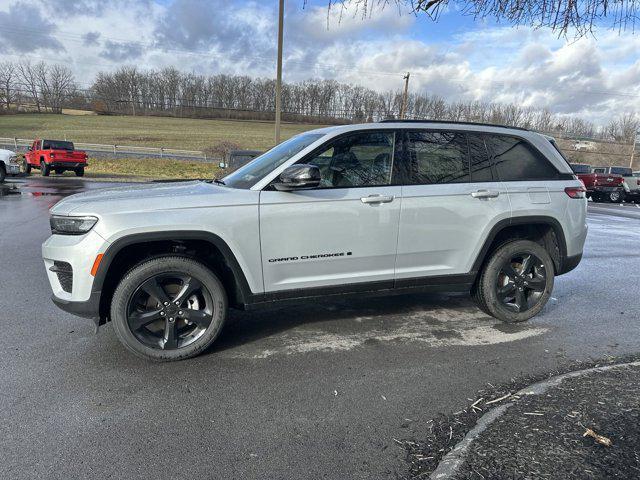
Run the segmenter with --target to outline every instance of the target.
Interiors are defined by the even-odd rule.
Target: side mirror
[[[307,164],[297,164],[289,167],[282,172],[278,180],[272,185],[279,191],[288,191],[314,188],[320,186],[321,176],[318,166]]]

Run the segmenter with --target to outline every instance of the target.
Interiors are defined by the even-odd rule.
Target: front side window
[[[495,166],[500,181],[554,180],[558,178],[558,172],[549,162],[545,157],[526,141],[520,138],[503,135],[486,135],[485,140],[488,148],[493,155]]]
[[[265,153],[257,157],[251,162],[235,171],[222,179],[225,185],[233,188],[246,189],[250,188],[278,167],[310,145],[321,138],[325,134],[317,133],[308,133],[306,134],[301,134],[281,143]]]
[[[453,132],[409,131],[404,134],[401,151],[398,161],[398,174],[406,185],[427,184],[462,183],[469,182],[470,177],[467,140],[465,133]]]
[[[392,163],[394,146],[394,132],[361,132],[340,137],[326,144],[320,151],[309,158],[305,158],[300,162],[318,166],[321,174],[321,183],[319,188],[341,188],[389,185],[391,180]]]

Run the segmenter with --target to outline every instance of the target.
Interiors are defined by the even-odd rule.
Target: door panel
[[[396,279],[403,279],[433,275],[464,274],[469,272],[492,226],[499,221],[510,216],[510,205],[505,186],[499,182],[482,182],[482,183],[404,186],[402,192],[403,201],[400,223],[396,269]],[[475,197],[471,195],[477,192],[487,192],[492,196],[486,197]]]
[[[393,281],[401,200],[401,186],[369,187],[325,189],[291,192],[262,191],[260,199],[260,225],[264,281],[266,292],[284,290],[376,281]],[[371,198],[383,200],[369,204]]]

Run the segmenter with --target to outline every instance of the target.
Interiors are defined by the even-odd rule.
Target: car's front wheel
[[[200,354],[215,341],[225,321],[227,309],[227,297],[224,287],[216,275],[204,265],[192,259],[178,256],[163,256],[146,261],[136,266],[125,275],[114,292],[111,305],[111,317],[116,334],[125,347],[139,356],[156,361],[171,361],[185,359]]]
[[[49,176],[50,172],[50,167],[45,161],[41,161],[40,168],[41,166],[41,175],[47,177],[45,176]]]
[[[527,240],[514,240],[501,246],[493,252],[480,274],[474,297],[483,311],[500,320],[510,323],[525,321],[539,313],[546,304],[551,295],[554,283],[554,264],[549,254],[544,247],[535,242]]]
[[[0,182],[2,182],[4,181],[6,177],[6,173],[5,166],[1,164],[0,165]]]

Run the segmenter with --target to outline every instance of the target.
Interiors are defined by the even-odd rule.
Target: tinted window
[[[54,150],[65,150],[72,151],[74,150],[74,146],[72,142],[65,141],[47,140],[43,140],[43,150],[53,149]]]
[[[579,174],[587,174],[591,173],[591,168],[589,165],[583,164],[570,164],[571,167],[574,173]]]
[[[631,168],[619,167],[611,167],[610,169],[610,173],[615,174],[617,174],[625,176],[632,176],[632,170]]]
[[[404,137],[401,154],[398,158],[398,171],[402,181],[406,184],[427,184],[460,183],[469,181],[469,175],[468,148],[465,134],[453,132],[408,131],[404,133]]]
[[[487,135],[485,140],[490,151],[493,155],[496,169],[499,178],[503,181],[548,180],[558,179],[558,172],[543,155],[527,142],[519,138],[507,136]]]
[[[293,137],[279,144],[229,175],[222,178],[226,185],[234,188],[249,189],[256,183],[292,157],[297,154],[317,140],[321,138],[324,134],[314,133],[305,133]]]
[[[489,182],[494,181],[490,158],[483,138],[482,136],[470,134],[468,136],[471,179],[472,182]]]
[[[310,158],[303,159],[300,163],[306,163],[318,166],[321,173],[321,188],[358,187],[390,184],[394,142],[394,132],[366,132],[341,137],[328,143],[321,151]]]

